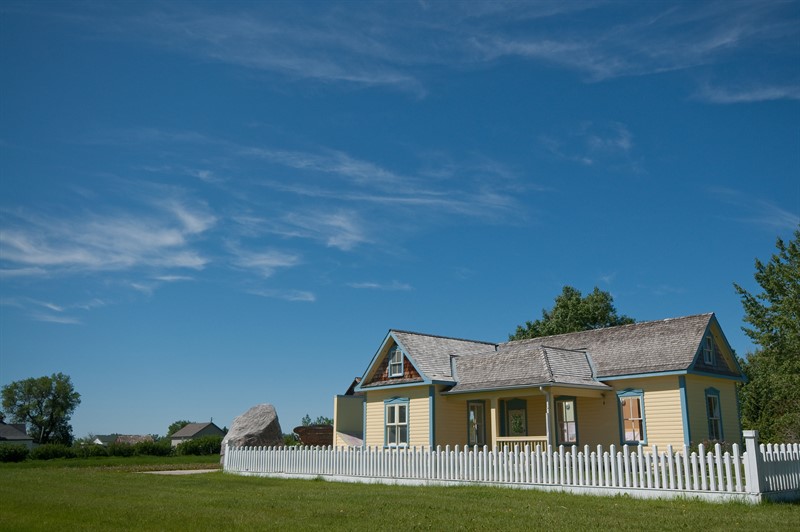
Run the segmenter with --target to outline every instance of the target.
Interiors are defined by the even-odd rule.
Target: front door
[[[468,405],[468,444],[472,446],[476,445],[481,446],[485,445],[485,408],[483,402],[470,402]]]

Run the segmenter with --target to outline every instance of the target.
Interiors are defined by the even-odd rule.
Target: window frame
[[[397,397],[384,401],[384,448],[403,448],[409,446],[410,438],[410,414],[409,410],[410,402],[408,398],[400,397]],[[391,427],[395,428],[396,441],[390,441],[389,433]],[[405,441],[400,441],[399,435],[401,427],[405,427]],[[394,413],[394,422],[390,423],[390,411]],[[402,410],[405,414],[405,419],[401,420],[399,414]]]
[[[555,399],[555,407],[556,439],[557,445],[578,445],[579,440],[577,402],[577,397],[573,396],[560,396]],[[574,441],[562,439],[562,424],[574,423]],[[562,415],[562,405],[566,403],[571,403],[573,411],[573,421],[564,421],[561,419]]]
[[[708,434],[709,440],[716,441],[724,441],[724,437],[722,417],[722,412],[720,396],[720,391],[717,389],[712,387],[705,389],[705,399],[708,427]],[[715,403],[716,408],[716,412],[713,412],[712,403]],[[717,437],[714,437],[714,426],[716,426]],[[715,416],[711,414],[716,414]]]
[[[647,436],[644,392],[640,389],[627,389],[617,393],[619,417],[620,421],[620,440],[622,445],[647,445]],[[641,429],[641,440],[628,440],[626,432],[625,423],[626,419],[636,419],[634,418],[626,418],[623,405],[623,400],[631,399],[636,398],[639,402]]]
[[[485,401],[481,400],[471,400],[467,402],[467,445],[471,447],[476,445],[480,447],[486,445],[486,428],[485,424],[486,416],[486,408]],[[480,406],[481,414],[481,419],[476,421],[477,428],[473,428],[472,413],[472,406]],[[474,429],[475,441],[472,441],[473,431]]]
[[[389,378],[394,378],[403,377],[404,373],[404,354],[396,344],[389,352],[389,357],[387,370]],[[395,370],[395,366],[399,366],[399,371]],[[399,357],[399,360],[395,360],[395,356]]]
[[[713,338],[710,334],[705,336],[702,351],[703,349],[703,361],[705,365],[710,366],[714,366],[716,362],[716,358]]]

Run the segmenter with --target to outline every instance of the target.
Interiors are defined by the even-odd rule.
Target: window
[[[386,446],[392,447],[407,446],[409,441],[408,426],[408,399],[394,399],[385,403],[385,438]]]
[[[577,427],[576,402],[574,398],[560,398],[556,400],[556,417],[558,440],[558,444],[577,444]]]
[[[525,400],[521,399],[512,399],[504,402],[505,412],[505,430],[500,431],[508,436],[527,436],[527,404]]]
[[[481,446],[485,445],[485,405],[483,401],[470,401],[468,404],[468,445],[472,446],[476,445]]]
[[[712,338],[709,334],[709,336],[705,337],[703,349],[703,360],[705,365],[713,366],[715,362],[715,358],[714,343]]]
[[[705,390],[708,421],[709,440],[723,441],[719,391],[714,388],[709,388]]]
[[[619,396],[622,424],[622,439],[624,444],[640,444],[646,441],[644,425],[643,400],[643,393],[635,391],[628,391],[620,394]]]
[[[389,353],[389,377],[403,377],[403,355],[401,350],[395,345]]]

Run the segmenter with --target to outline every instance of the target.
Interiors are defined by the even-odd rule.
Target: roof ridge
[[[389,329],[389,332],[401,333],[422,336],[452,340],[474,343],[484,344],[488,345],[497,346],[498,344],[494,342],[490,342],[456,337],[423,333],[399,329]]]
[[[604,331],[635,327],[639,327],[645,325],[683,320],[700,317],[712,317],[715,312],[709,312],[684,316],[637,322],[626,324],[607,327],[602,327],[594,329],[587,329],[579,331],[575,331],[568,333],[563,333],[543,336],[518,340],[511,340],[502,344],[505,345],[526,342],[532,342],[549,338],[561,337],[596,331]]]

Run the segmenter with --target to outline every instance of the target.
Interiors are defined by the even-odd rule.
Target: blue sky
[[[743,313],[732,282],[756,291],[753,262],[773,253],[776,236],[790,239],[800,220],[800,4],[796,2],[545,2],[531,3],[472,2],[294,3],[4,2],[0,7],[0,384],[61,371],[71,376],[83,400],[72,421],[76,437],[114,432],[163,434],[175,419],[213,420],[223,427],[255,403],[273,402],[287,433],[305,414],[332,416],[332,398],[362,372],[390,328],[500,342],[522,322],[539,317],[566,283],[588,293],[595,285],[613,294],[618,311],[643,321],[715,311],[733,347],[742,355],[753,348],[741,331]]]

